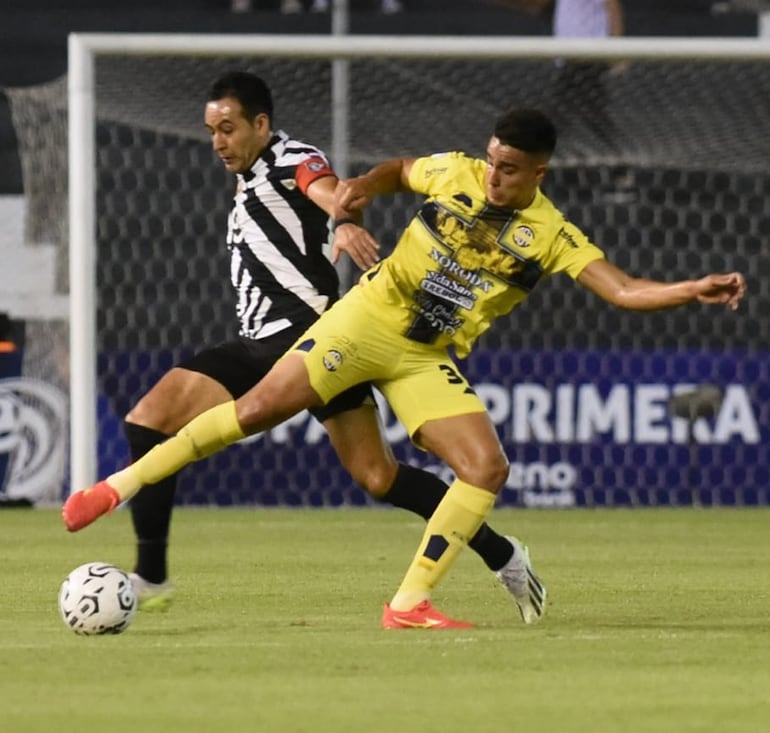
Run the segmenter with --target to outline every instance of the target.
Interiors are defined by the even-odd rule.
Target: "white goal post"
[[[409,60],[542,60],[569,59],[581,61],[620,60],[632,62],[654,60],[710,61],[723,60],[770,62],[770,43],[764,39],[711,39],[614,38],[600,41],[593,39],[558,39],[538,37],[430,37],[352,36],[108,34],[72,33],[68,45],[69,259],[71,416],[71,490],[90,485],[96,478],[97,391],[96,386],[96,285],[95,280],[96,240],[96,143],[95,60],[101,56],[248,56],[335,60],[332,96],[332,148],[339,172],[344,173],[349,132],[347,120],[345,63],[355,59],[374,58]],[[408,109],[409,98],[398,101]],[[131,93],[141,95],[141,89],[133,89]]]

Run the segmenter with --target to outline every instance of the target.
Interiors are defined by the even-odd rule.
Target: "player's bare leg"
[[[429,422],[422,426],[417,437],[426,448],[452,466],[459,480],[463,480],[472,486],[482,488],[497,494],[507,478],[508,462],[494,426],[486,412]],[[545,611],[546,599],[546,590],[532,569],[527,548],[516,537],[508,537],[514,552],[506,565],[496,573],[498,579],[513,597],[526,624],[533,623],[539,619]],[[468,440],[468,436],[473,436],[473,440]]]
[[[449,487],[434,473],[398,462],[384,436],[384,432],[375,403],[336,414],[323,422],[335,450],[343,465],[357,483],[364,487],[369,494],[378,500],[417,514],[427,521],[432,515]],[[485,522],[469,542],[469,547],[480,556],[488,568],[497,575],[510,563],[514,554],[514,546],[510,539],[496,532]],[[510,592],[507,584],[501,580],[502,585]]]
[[[383,614],[383,628],[466,628],[468,624],[445,616],[434,609],[430,602],[431,592],[453,565],[459,553],[492,508],[497,493],[507,477],[508,463],[494,428],[487,413],[474,413],[425,423],[416,437],[421,444],[452,467],[457,477],[431,518],[416,555],[400,587]]]
[[[290,354],[278,362],[263,380],[236,401],[229,401],[206,411],[187,424],[174,436],[157,446],[141,459],[90,488],[72,494],[64,504],[62,515],[67,530],[76,531],[83,528],[101,516],[110,512],[121,502],[133,497],[142,487],[159,481],[192,462],[209,456],[248,435],[270,429],[304,409],[320,404],[320,399],[310,385],[302,354]]]

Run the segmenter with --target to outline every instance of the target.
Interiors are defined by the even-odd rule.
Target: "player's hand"
[[[736,310],[746,291],[746,284],[743,275],[739,273],[730,273],[728,274],[714,274],[706,276],[697,281],[698,289],[697,300],[702,303],[713,304],[725,304],[732,310]]]
[[[360,269],[365,270],[376,264],[379,260],[379,244],[366,229],[353,223],[346,223],[335,230],[334,239],[331,252],[331,263],[336,263],[344,251]]]
[[[337,184],[335,191],[335,207],[348,211],[359,211],[366,207],[370,202],[372,198],[372,193],[369,189],[366,178],[362,176],[346,179],[340,179]]]

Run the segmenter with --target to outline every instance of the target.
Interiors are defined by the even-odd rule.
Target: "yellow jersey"
[[[378,315],[396,325],[400,334],[414,341],[444,347],[453,346],[459,358],[467,356],[479,336],[488,329],[494,319],[507,313],[523,301],[542,279],[563,271],[575,279],[590,262],[604,257],[604,253],[570,222],[539,189],[531,205],[520,211],[488,205],[485,195],[485,161],[454,152],[415,159],[410,172],[409,188],[428,197],[401,236],[392,254],[366,272],[361,278],[362,294]]]

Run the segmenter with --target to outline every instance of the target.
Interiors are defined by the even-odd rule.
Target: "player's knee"
[[[350,467],[349,470],[353,479],[372,496],[378,499],[383,498],[389,491],[395,480],[398,468],[394,461],[392,465],[386,461],[380,462],[363,462],[359,465]]]
[[[137,425],[168,434],[173,434],[179,426],[171,410],[162,410],[156,409],[156,403],[142,399],[125,415],[125,422]]]
[[[508,477],[509,463],[505,455],[499,452],[489,455],[477,455],[469,458],[455,467],[455,472],[458,478],[475,486],[497,493],[503,486]]]
[[[495,463],[492,473],[489,478],[491,486],[490,487],[496,492],[500,491],[508,478],[510,467],[509,460],[502,454]]]

